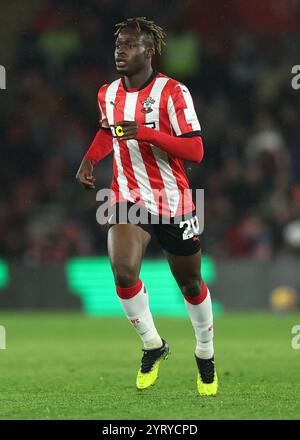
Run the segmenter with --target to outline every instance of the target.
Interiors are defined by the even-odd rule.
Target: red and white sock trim
[[[187,302],[193,305],[198,305],[202,303],[205,299],[207,296],[208,290],[206,285],[204,281],[202,279],[202,287],[200,292],[198,296],[192,296],[184,295],[185,298]]]
[[[117,294],[120,298],[125,300],[128,299],[132,298],[139,293],[142,288],[143,284],[140,278],[133,286],[125,288],[116,285]]]

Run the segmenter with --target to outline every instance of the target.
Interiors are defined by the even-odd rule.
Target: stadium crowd
[[[162,10],[152,7],[154,3],[127,1],[125,17],[143,15],[155,20],[166,29],[168,36],[162,57],[156,60],[158,69],[186,84],[191,91],[202,128],[206,156],[201,164],[185,164],[192,188],[205,188],[205,229],[203,237],[203,252],[216,257],[245,257],[264,260],[280,254],[300,254],[300,115],[300,92],[291,87],[291,71],[300,51],[300,32],[276,33],[253,31],[236,27],[210,32],[195,21],[193,8],[186,8],[181,1],[168,2]],[[0,255],[6,258],[16,258],[35,263],[47,261],[61,262],[74,255],[106,254],[106,227],[97,225],[95,192],[85,191],[75,182],[75,175],[81,160],[98,128],[97,91],[102,84],[116,78],[113,59],[114,39],[114,24],[124,19],[123,1],[83,1],[49,0],[40,2],[33,15],[14,42],[7,91],[1,91],[0,141],[1,145],[0,238]],[[112,175],[112,158],[108,157],[95,168],[98,187],[109,187]],[[153,242],[148,254],[158,255],[158,244]]]

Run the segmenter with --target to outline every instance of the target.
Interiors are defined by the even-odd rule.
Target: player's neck
[[[152,74],[153,73],[153,69],[151,65],[149,66],[148,66],[144,69],[136,74],[133,75],[129,77],[127,76],[124,77],[125,83],[127,88],[130,89],[138,89],[146,83],[146,82]]]

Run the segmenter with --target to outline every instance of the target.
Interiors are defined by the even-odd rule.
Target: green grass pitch
[[[157,326],[162,336],[168,340],[172,351],[169,359],[161,364],[160,376],[156,386],[142,392],[135,390],[135,378],[142,353],[140,340],[125,318],[90,318],[77,313],[0,313],[0,324],[6,327],[6,349],[0,351],[1,386],[0,403],[0,419],[184,419],[300,419],[300,350],[292,350],[291,343],[293,326],[300,323],[300,314],[278,315],[259,313],[227,313],[215,318],[215,339],[216,361],[220,384],[220,391],[217,397],[202,398],[196,394],[196,367],[193,356],[194,334],[188,318],[156,318]]]

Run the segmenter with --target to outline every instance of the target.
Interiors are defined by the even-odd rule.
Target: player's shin
[[[145,349],[159,348],[163,345],[161,338],[157,332],[149,306],[148,294],[146,288],[140,279],[136,284],[131,287],[127,288],[116,286],[118,296],[122,307],[125,313],[127,318],[132,324],[134,326],[142,341]]]
[[[210,359],[214,355],[213,340],[213,320],[212,305],[210,293],[204,281],[202,281],[202,287],[198,296],[191,296],[185,295],[185,304],[187,309],[195,332],[196,340],[196,346],[195,353],[198,358],[203,359]]]

